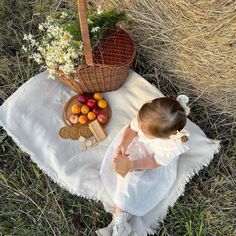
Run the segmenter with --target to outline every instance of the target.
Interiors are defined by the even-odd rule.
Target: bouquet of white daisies
[[[54,78],[57,69],[66,75],[73,73],[82,65],[84,60],[83,49],[83,43],[81,37],[80,24],[75,9],[70,9],[53,16],[48,16],[44,23],[39,24],[38,28],[39,32],[37,35],[28,34],[24,34],[25,43],[21,48],[26,52],[30,52],[30,58],[47,69],[49,72],[49,77]],[[125,20],[125,14],[115,9],[104,12],[100,7],[97,9],[89,9],[88,23],[92,48],[96,46],[102,38],[103,34],[108,30],[114,27],[119,22]]]

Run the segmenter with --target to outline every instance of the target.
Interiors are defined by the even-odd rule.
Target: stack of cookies
[[[82,126],[78,127],[74,126],[66,126],[62,128],[61,128],[59,132],[59,135],[64,139],[68,139],[77,140],[82,136],[86,138],[88,138],[92,136],[93,135],[88,126]]]
[[[80,150],[83,151],[84,151],[93,146],[98,145],[96,144],[104,139],[105,139],[106,135],[102,127],[98,121],[96,120],[89,124],[89,126],[77,126],[79,127],[73,126],[66,126],[60,129],[59,134],[63,139],[66,139],[79,140],[81,145],[80,146]],[[95,136],[89,140],[86,140],[92,136]]]

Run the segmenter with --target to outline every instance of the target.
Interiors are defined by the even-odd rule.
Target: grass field
[[[0,235],[66,235],[92,235],[95,229],[106,225],[111,221],[111,216],[105,213],[101,204],[72,195],[55,184],[31,162],[30,157],[21,151],[2,128],[0,134]],[[166,219],[156,234],[160,236],[177,236],[181,235],[196,236],[208,235],[212,236],[219,235],[231,236],[236,235],[236,195],[235,190],[236,186],[235,133],[235,127],[227,117],[214,117],[213,108],[206,107],[204,103],[199,98],[192,107],[191,119],[195,122],[206,132],[209,137],[221,139],[223,146],[220,154],[216,156],[210,165],[202,170],[186,187],[185,195],[181,197],[170,211]],[[44,20],[47,15],[67,6],[69,1],[46,0],[42,1],[30,0],[0,0],[0,99],[2,103],[20,86],[32,76],[39,72],[40,68],[29,61],[26,54],[21,51],[23,33],[35,32],[38,23]],[[173,86],[170,81],[165,79],[165,75],[156,71],[150,64],[147,68],[141,49],[133,68],[144,77],[159,88],[164,94],[174,96],[182,90]]]

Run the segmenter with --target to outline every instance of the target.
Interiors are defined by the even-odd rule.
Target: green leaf
[[[74,20],[76,21],[73,21],[66,23],[62,25],[63,30],[67,31],[72,35],[74,40],[79,41],[81,40],[81,34],[79,20]]]

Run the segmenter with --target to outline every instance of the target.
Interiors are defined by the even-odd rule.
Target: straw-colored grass
[[[164,72],[170,75],[171,82],[189,95],[200,96],[205,100],[206,104],[220,108],[221,112],[226,113],[231,116],[236,117],[236,20],[236,2],[229,0],[216,1],[178,0],[144,0],[109,0],[110,6],[117,6],[125,10],[131,20],[133,20],[132,34],[136,39],[139,46],[140,44],[140,53],[145,56],[146,63],[151,64],[159,70]],[[103,0],[104,6],[108,6],[107,1]]]

